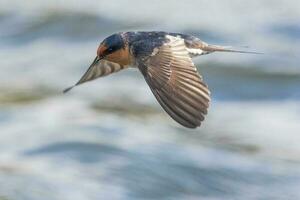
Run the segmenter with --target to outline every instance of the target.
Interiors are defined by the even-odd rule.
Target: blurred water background
[[[163,1],[156,0],[142,1],[62,0],[42,1],[0,0],[0,200],[31,200],[144,199],[300,199],[300,56],[300,4],[298,0],[282,1],[278,0],[228,1],[207,0]],[[247,46],[252,50],[264,52],[263,56],[254,55],[215,53],[194,60],[212,92],[213,100],[207,117],[201,128],[190,130],[181,127],[166,115],[160,107],[139,72],[135,70],[126,70],[78,87],[65,96],[61,91],[79,79],[95,56],[98,44],[107,36],[115,32],[131,30],[159,30],[192,34],[209,43],[240,47]]]

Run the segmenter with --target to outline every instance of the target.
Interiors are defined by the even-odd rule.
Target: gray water
[[[300,42],[300,4],[298,0],[281,1],[277,0],[231,1],[180,1],[124,1],[77,0],[61,1],[21,1],[1,0],[0,6],[0,200],[38,200],[135,199],[300,199],[300,69],[299,64]],[[64,96],[61,91],[78,80],[95,56],[98,44],[107,36],[115,32],[129,30],[159,30],[192,34],[209,43],[231,46],[264,52],[264,55],[229,54],[217,53],[201,57],[194,60],[205,81],[209,85],[213,100],[207,117],[201,127],[195,130],[185,129],[169,118],[159,106],[139,72],[133,69],[125,71],[83,85]]]

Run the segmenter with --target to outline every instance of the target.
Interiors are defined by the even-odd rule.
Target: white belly
[[[191,57],[194,57],[207,54],[211,52],[204,51],[198,48],[197,49],[193,48],[186,48],[188,52]]]

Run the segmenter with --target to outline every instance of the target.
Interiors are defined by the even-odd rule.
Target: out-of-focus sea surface
[[[147,1],[57,0],[53,1],[29,0],[0,0],[0,200],[42,200],[157,199],[244,199],[300,199],[300,4],[298,0],[281,1],[277,0],[230,1],[204,0],[191,1],[151,0]],[[193,130],[186,129],[176,123],[161,109],[139,72],[133,68],[83,85],[63,96],[62,90],[76,82],[85,71],[95,56],[98,44],[107,36],[115,32],[128,30],[159,30],[192,34],[209,43],[233,46],[239,49],[261,51],[264,55],[214,53],[194,60],[212,92],[212,103],[205,121],[200,128]]]

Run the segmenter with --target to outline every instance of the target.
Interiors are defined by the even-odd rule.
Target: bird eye
[[[107,51],[109,52],[112,52],[113,50],[113,48],[111,47],[110,48],[109,47]]]

